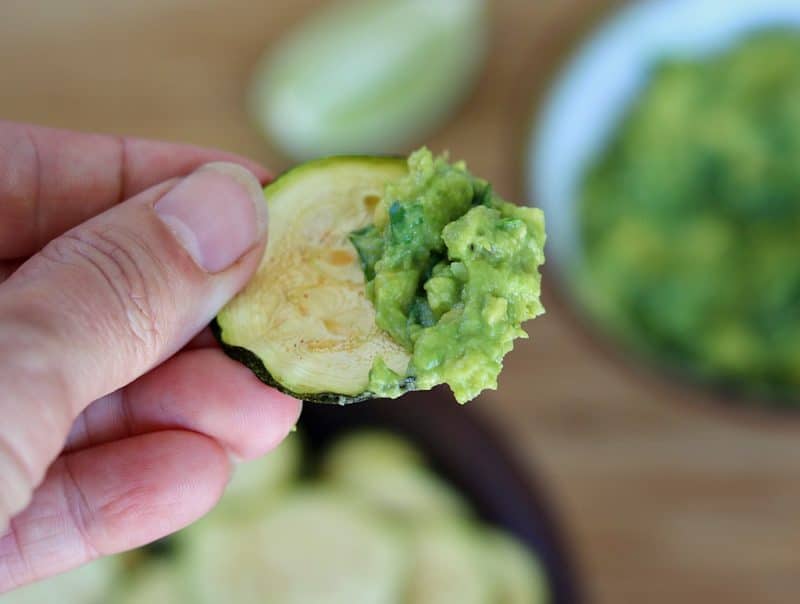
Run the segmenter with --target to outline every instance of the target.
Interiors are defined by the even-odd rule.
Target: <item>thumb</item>
[[[266,205],[258,180],[241,166],[217,162],[203,166],[189,176],[154,187],[75,228],[51,242],[0,286],[0,518],[0,522],[26,506],[30,491],[40,482],[46,469],[60,451],[74,418],[91,402],[126,385],[177,351],[212,319],[222,305],[240,289],[255,270],[263,253],[266,229]]]

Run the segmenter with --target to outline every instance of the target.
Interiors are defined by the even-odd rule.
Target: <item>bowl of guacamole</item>
[[[797,236],[800,219],[800,3],[779,1],[681,1],[636,3],[609,21],[578,54],[551,92],[532,148],[530,192],[549,217],[552,263],[558,267],[566,293],[597,328],[629,352],[676,375],[724,389],[727,394],[791,408],[800,406],[800,243]]]

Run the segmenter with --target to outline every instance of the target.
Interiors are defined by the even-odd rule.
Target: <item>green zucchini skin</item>
[[[224,340],[221,327],[215,318],[210,325],[211,330],[226,355],[248,367],[262,382],[278,390],[283,393],[305,402],[336,405],[340,406],[367,401],[377,398],[375,394],[368,391],[355,396],[351,396],[333,393],[297,393],[286,388],[273,378],[259,357],[244,347],[228,345]],[[406,377],[400,385],[401,389],[408,391],[414,391],[415,381],[413,377]]]

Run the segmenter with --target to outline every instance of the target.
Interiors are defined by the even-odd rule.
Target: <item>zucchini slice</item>
[[[264,190],[270,213],[269,239],[264,257],[256,275],[239,295],[220,312],[212,326],[227,353],[248,366],[262,381],[304,401],[343,404],[373,398],[368,389],[370,371],[379,356],[390,369],[404,376],[409,362],[409,353],[376,325],[374,307],[366,295],[364,273],[357,253],[350,240],[350,234],[371,224],[375,208],[382,198],[386,184],[405,176],[407,169],[404,159],[363,157],[341,157],[308,162],[284,174]]]
[[[423,454],[409,441],[402,437],[391,432],[370,428],[343,436],[337,440],[326,453],[324,464],[326,474],[336,475],[348,472],[350,468],[363,466],[368,463],[372,467],[379,468],[403,466],[422,466],[426,463]]]
[[[329,489],[305,488],[287,497],[264,518],[243,519],[239,522],[207,523],[190,531],[183,567],[192,591],[192,602],[199,604],[217,604],[224,602],[249,604],[395,604],[402,589],[408,566],[405,545],[401,537],[384,524],[367,509]]]
[[[365,503],[389,520],[405,525],[459,519],[468,519],[473,515],[470,506],[456,491],[427,468],[421,454],[405,441],[389,434],[365,432],[347,437],[333,446],[323,465],[323,473],[332,483],[357,500]]]

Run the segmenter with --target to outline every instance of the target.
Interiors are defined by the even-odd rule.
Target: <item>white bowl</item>
[[[730,45],[756,30],[778,26],[800,28],[800,0],[647,0],[632,3],[613,15],[578,49],[556,80],[541,110],[528,143],[525,184],[528,200],[545,211],[548,234],[548,264],[553,265],[569,293],[574,293],[574,277],[582,257],[578,228],[577,203],[581,184],[587,168],[604,149],[609,139],[648,80],[650,70],[662,57],[699,57]]]

